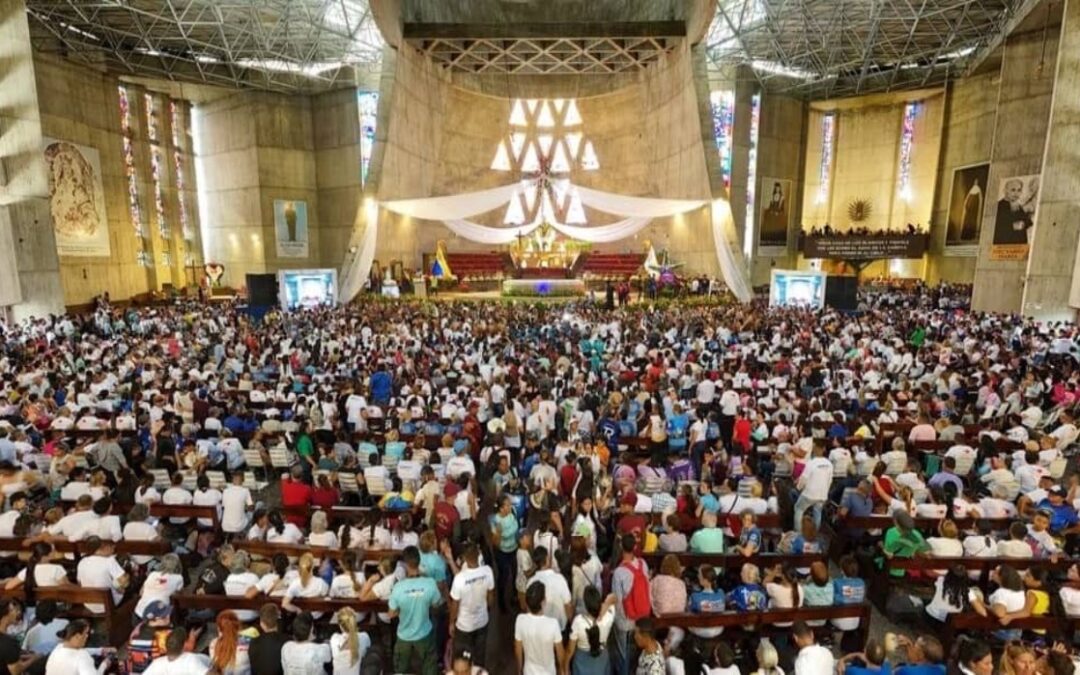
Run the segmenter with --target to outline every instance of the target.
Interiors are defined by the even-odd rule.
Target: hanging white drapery
[[[712,208],[712,226],[715,249],[722,277],[729,288],[740,302],[746,303],[751,301],[753,294],[746,265],[729,237],[729,233],[735,233],[735,226],[730,206],[726,200],[718,199],[713,201]]]
[[[460,220],[491,211],[504,205],[520,190],[535,189],[536,180],[518,182],[492,189],[447,196],[382,202],[381,206],[389,211],[415,218],[431,220]]]
[[[508,244],[516,240],[518,236],[528,235],[539,226],[538,222],[519,226],[505,227],[490,227],[464,220],[446,220],[442,222],[452,231],[458,235],[470,241],[493,245],[503,245]]]
[[[582,203],[596,210],[626,217],[647,217],[652,218],[667,217],[676,215],[699,208],[707,204],[707,200],[681,200],[649,198],[626,196],[575,186]]]
[[[607,225],[586,227],[575,226],[556,222],[550,222],[553,228],[571,238],[592,243],[608,243],[621,240],[632,236],[649,224],[653,218],[630,218]]]
[[[378,228],[378,220],[377,216],[369,218],[360,244],[351,264],[347,269],[345,278],[341,280],[341,287],[340,298],[342,303],[348,303],[361,292],[367,283],[369,272],[375,256]]]

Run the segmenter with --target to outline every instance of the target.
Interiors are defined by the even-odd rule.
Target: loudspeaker
[[[279,304],[277,276],[274,274],[247,274],[246,278],[249,300],[249,304],[253,306],[267,306]]]
[[[825,305],[841,311],[856,311],[858,307],[857,293],[858,285],[858,278],[854,276],[827,276],[825,290]]]

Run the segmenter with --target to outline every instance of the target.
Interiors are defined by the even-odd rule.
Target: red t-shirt
[[[640,556],[642,547],[644,540],[644,534],[648,526],[648,522],[644,515],[633,513],[622,516],[617,525],[617,530],[620,535],[625,534],[630,534],[634,535],[637,541],[637,545],[635,549],[635,554]]]
[[[562,495],[566,497],[571,497],[574,486],[577,479],[577,471],[573,465],[568,464],[560,470],[560,484]]]
[[[290,479],[286,479],[281,481],[281,502],[283,507],[298,506],[309,506],[312,502],[313,491],[311,486],[301,482],[297,482]],[[305,525],[307,520],[304,516],[288,516],[287,520],[302,528]]]
[[[315,489],[312,494],[311,499],[312,504],[321,508],[327,510],[339,503],[339,495],[337,490],[332,487],[328,489]]]

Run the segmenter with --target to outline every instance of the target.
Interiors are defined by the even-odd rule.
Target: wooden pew
[[[365,521],[374,507],[363,507],[333,506],[326,513],[331,526],[337,527],[344,523],[356,523]],[[315,512],[323,509],[313,506],[281,506],[281,510],[284,515],[300,517],[307,519]],[[395,517],[412,512],[412,509],[382,509],[383,519]]]
[[[171,552],[173,547],[170,542],[164,540],[152,541],[129,541],[125,540],[114,543],[116,554],[161,556]],[[29,552],[29,548],[25,543],[26,539],[18,538],[0,538],[0,552]],[[81,555],[80,542],[74,542],[63,540],[59,540],[50,542],[58,552],[75,555],[76,559]]]
[[[283,554],[291,558],[297,558],[306,553],[310,553],[318,559],[328,558],[339,561],[344,553],[343,549],[311,546],[303,544],[296,545],[272,543],[262,541],[240,540],[234,540],[231,545],[237,550],[243,550],[254,556],[259,556],[269,559],[278,554]],[[387,557],[399,557],[402,551],[392,550],[363,550],[363,560],[368,561],[377,561]]]
[[[111,590],[99,588],[87,588],[76,586],[52,587],[39,587],[34,588],[33,594],[34,602],[51,601],[58,603],[61,608],[59,616],[66,618],[81,618],[93,621],[104,621],[107,626],[109,644],[115,646],[123,645],[130,633],[132,611],[117,611],[119,608],[114,604]],[[27,599],[24,586],[12,590],[0,589],[0,597],[19,600],[26,604]],[[105,611],[101,613],[92,613],[86,608],[87,604],[102,605]],[[134,609],[135,600],[129,600],[122,608]]]
[[[725,628],[724,637],[730,637],[732,632],[776,634],[789,633],[791,629],[790,625],[781,627],[775,624],[782,623],[789,624],[798,621],[815,621],[851,618],[859,618],[859,644],[864,644],[869,633],[871,614],[871,605],[867,603],[860,604],[825,607],[806,607],[794,609],[774,609],[757,612],[736,612],[732,611],[700,614],[686,613],[661,615],[653,619],[655,627],[704,628]],[[820,630],[833,630],[828,623]]]
[[[838,520],[839,532],[851,529],[874,530],[887,530],[895,524],[892,515],[880,514],[876,515],[859,517],[849,515]],[[922,531],[936,532],[943,519],[929,518],[914,518],[916,528]],[[991,525],[995,531],[1007,529],[1016,518],[1000,518],[998,519],[986,519]],[[974,529],[978,519],[968,518],[952,519],[961,531]]]
[[[221,595],[193,594],[173,594],[170,601],[176,606],[184,610],[207,609],[215,611],[234,610],[249,610],[256,611],[269,602],[281,607],[284,597],[262,595],[252,598]],[[359,613],[368,612],[389,612],[388,603],[384,601],[371,601],[367,602],[346,598],[297,598],[292,601],[294,605],[307,611],[331,613],[345,607],[350,607]]]
[[[919,557],[914,558],[898,558],[886,559],[886,570],[943,570],[956,565],[960,565],[969,571],[977,571],[986,573],[1002,565],[1007,565],[1019,570],[1023,570],[1033,567],[1043,567],[1053,570],[1064,572],[1079,561],[1074,558],[1060,558],[1056,562],[1050,559],[995,557],[978,558],[972,557],[948,558],[944,557]]]
[[[1063,618],[1052,616],[1031,617],[1011,621],[1008,626],[1004,626],[993,616],[983,617],[973,611],[950,614],[941,637],[946,653],[950,653],[951,648],[960,632],[969,632],[986,634],[1005,629],[1044,630],[1051,634],[1065,632],[1067,641],[1080,627],[1080,617],[1074,616]]]
[[[220,524],[217,507],[213,506],[179,505],[166,505],[159,502],[150,506],[150,515],[156,518],[185,518],[194,519],[199,518],[211,520],[211,528],[216,531],[220,530]]]
[[[725,554],[665,553],[650,553],[642,556],[654,573],[658,569],[665,555],[675,555],[683,567],[694,567],[702,565],[711,565],[715,567],[722,567],[729,571],[739,571],[743,564],[750,563],[763,569],[780,564],[784,564],[800,568],[809,567],[815,562],[826,562],[826,557],[825,553],[785,555],[781,554],[762,553],[751,556]]]

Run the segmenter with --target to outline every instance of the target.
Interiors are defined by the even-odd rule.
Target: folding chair
[[[344,492],[359,493],[359,487],[355,475],[347,472],[338,473],[338,481],[341,491]]]
[[[244,473],[244,479],[243,486],[247,488],[250,491],[256,493],[260,492],[267,487],[268,483],[264,481],[261,482],[256,480],[256,476],[254,471],[248,471]]]
[[[271,462],[271,466],[277,469],[287,469],[291,467],[291,464],[288,450],[284,447],[280,446],[279,447],[271,448],[269,451]]]
[[[209,480],[211,488],[221,490],[225,488],[226,482],[224,472],[220,471],[206,471],[205,474]]]
[[[168,471],[163,469],[152,469],[148,472],[154,477],[154,487],[161,490],[168,489],[171,485],[170,477]]]
[[[265,464],[262,455],[260,451],[256,449],[245,448],[243,451],[246,467],[253,472],[257,469],[262,469],[264,478],[268,478],[268,469]]]

